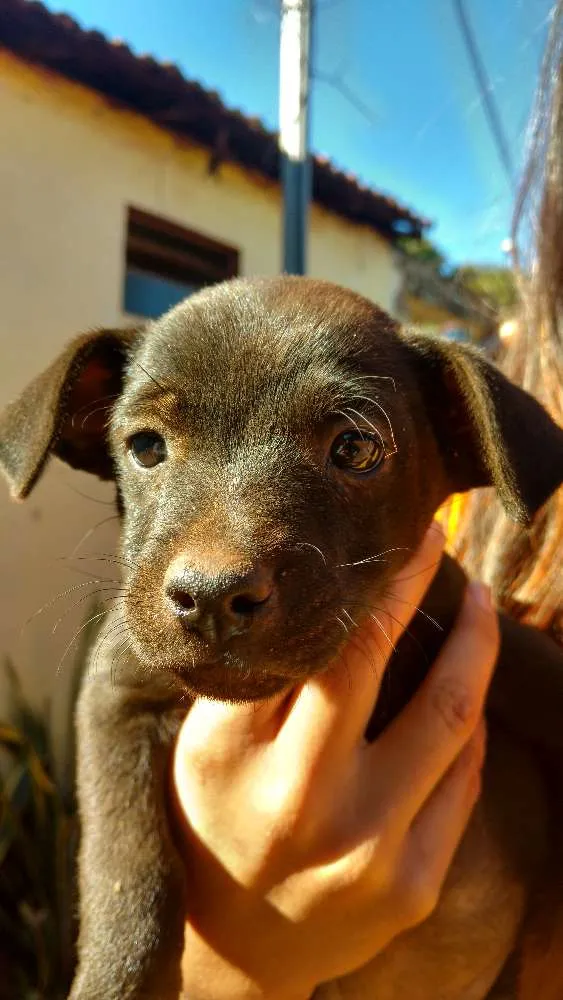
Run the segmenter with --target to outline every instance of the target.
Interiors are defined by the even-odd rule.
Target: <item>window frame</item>
[[[239,274],[240,251],[236,247],[215,239],[165,218],[130,205],[127,209],[124,272],[122,284],[122,310],[129,315],[136,315],[126,304],[126,280],[128,272],[133,271],[176,283],[202,287],[235,277]]]

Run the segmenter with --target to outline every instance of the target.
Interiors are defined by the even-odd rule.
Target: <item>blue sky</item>
[[[317,73],[312,96],[312,147],[371,185],[393,196],[435,222],[431,236],[455,264],[465,261],[501,262],[500,241],[508,235],[513,194],[501,165],[486,122],[454,12],[453,0],[317,0],[314,64]],[[130,43],[134,51],[176,62],[187,75],[220,92],[226,103],[277,127],[279,0],[157,0],[49,0],[51,9],[70,13],[83,24]],[[466,0],[515,162],[522,163],[526,125],[545,38],[552,0]],[[353,96],[352,102],[325,78],[340,80]]]

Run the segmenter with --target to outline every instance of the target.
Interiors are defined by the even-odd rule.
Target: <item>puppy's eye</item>
[[[129,450],[136,464],[144,468],[152,468],[164,461],[167,456],[166,444],[162,436],[155,432],[145,431],[133,435],[129,440],[128,445]]]
[[[383,441],[377,432],[367,431],[363,432],[351,430],[342,433],[337,436],[332,445],[330,455],[333,464],[342,469],[350,470],[359,473],[370,472],[384,460],[385,452]]]

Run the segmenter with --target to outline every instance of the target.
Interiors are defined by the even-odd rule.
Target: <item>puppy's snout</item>
[[[267,567],[261,566],[248,570],[237,571],[231,569],[210,573],[190,567],[181,568],[171,567],[165,586],[166,597],[175,615],[179,617],[188,629],[198,632],[210,641],[222,641],[248,630],[252,625],[257,615],[270,599],[274,589],[273,575]]]

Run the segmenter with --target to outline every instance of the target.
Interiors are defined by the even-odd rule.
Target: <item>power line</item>
[[[512,187],[514,180],[514,169],[509,144],[506,137],[492,87],[464,4],[464,0],[453,0],[454,5],[465,45],[469,56],[473,71],[482,100],[484,109],[497,150],[498,155],[509,181]]]
[[[311,77],[313,81],[323,83],[337,91],[358,113],[362,115],[371,126],[376,126],[378,123],[378,115],[348,84],[344,78],[343,74],[336,72],[329,73],[313,68],[311,72]]]

